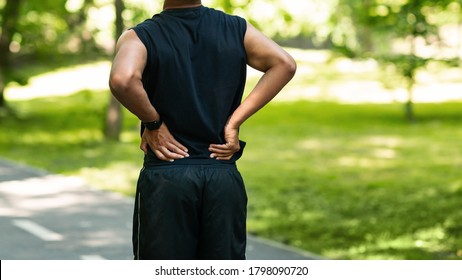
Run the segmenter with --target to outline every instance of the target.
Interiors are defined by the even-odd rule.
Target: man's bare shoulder
[[[117,42],[117,52],[122,46],[127,45],[131,46],[132,48],[135,47],[144,48],[144,45],[139,37],[136,32],[132,29],[128,29],[122,33]]]
[[[140,41],[140,40],[136,32],[132,29],[128,29],[123,32],[119,38],[118,42],[125,41]]]

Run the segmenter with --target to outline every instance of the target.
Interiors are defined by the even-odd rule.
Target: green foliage
[[[331,36],[333,43],[349,50],[359,56],[373,52],[391,52],[392,43],[383,44],[383,42],[392,42],[397,39],[404,39],[410,36],[436,40],[438,36],[438,31],[440,24],[444,22],[439,14],[449,9],[454,9],[450,4],[459,3],[454,0],[431,1],[409,0],[404,1],[392,0],[369,0],[365,1],[343,0],[339,0],[336,12],[332,14],[331,22],[333,26]]]
[[[406,79],[409,86],[412,86],[415,82],[416,74],[417,70],[426,66],[432,60],[427,58],[423,58],[415,55],[385,55],[381,56],[377,56],[377,60],[383,64],[389,64],[394,67],[396,72]]]
[[[451,0],[432,1],[428,0],[370,0],[364,1],[340,0],[337,11],[332,18],[333,23],[340,26],[333,29],[331,38],[336,50],[340,51],[350,57],[373,57],[379,61],[386,67],[391,64],[397,73],[405,78],[409,99],[406,105],[407,119],[413,120],[412,99],[413,89],[415,82],[415,76],[418,70],[423,67],[431,60],[451,59],[434,51],[433,55],[423,55],[419,50],[423,47],[427,47],[438,44],[443,45],[438,32],[443,24],[447,24],[448,20],[443,20],[445,10],[459,10],[459,15],[450,19],[457,24],[461,18],[459,1]],[[417,42],[417,39],[424,39],[425,46]],[[342,28],[341,22],[349,22],[348,26]],[[397,43],[407,46],[397,48]]]
[[[307,15],[313,7],[319,5],[311,2],[316,2],[319,0],[310,1],[310,3],[304,2],[296,2],[277,0],[211,0],[207,1],[203,1],[205,5],[222,10],[228,13],[237,14],[246,18],[249,22],[255,26],[268,36],[275,38],[285,39],[303,36],[306,37],[313,31],[314,25],[311,18]]]
[[[21,7],[21,14],[18,27],[17,28],[18,32],[15,39],[23,47],[23,53],[30,53],[39,54],[45,56],[50,56],[57,51],[56,44],[61,44],[68,39],[67,26],[66,18],[68,18],[69,14],[64,7],[66,0],[61,0],[57,1],[25,1]]]
[[[210,0],[203,2],[207,5],[245,16],[253,24],[272,37],[283,38],[317,35],[320,43],[326,38],[330,39],[333,45],[351,55],[361,55],[373,51],[390,51],[389,44],[382,43],[398,38],[403,38],[411,34],[435,39],[437,27],[444,23],[456,22],[460,19],[453,14],[460,14],[461,8],[459,1],[453,0],[429,1],[405,0],[369,0],[365,1],[345,0],[311,0],[306,3],[277,0]],[[113,49],[109,47],[114,30],[112,1],[82,0],[82,6],[69,8],[70,0],[45,0],[43,1],[25,1],[22,7],[20,24],[14,40],[21,46],[21,53],[31,54],[39,54],[46,57],[57,51],[61,53],[90,52],[100,49],[109,52]],[[131,26],[149,17],[161,10],[161,2],[125,0],[126,11],[124,12],[125,26]],[[6,2],[1,0],[0,6]]]
[[[232,13],[237,9],[241,9],[248,5],[250,1],[248,0],[241,0],[243,1],[235,0],[216,0],[215,2],[214,0],[214,5],[220,7],[227,13]]]

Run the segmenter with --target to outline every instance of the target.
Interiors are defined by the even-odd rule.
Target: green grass
[[[105,115],[105,107],[109,99],[108,91],[98,92],[84,91],[68,97],[59,97],[39,98],[27,101],[16,101],[11,104],[18,116],[6,118],[0,118],[0,156],[62,174],[83,176],[96,186],[105,189],[118,191],[128,195],[132,193],[143,156],[142,152],[137,149],[138,133],[138,122],[133,116],[125,111],[124,130],[120,142],[105,142],[102,133]]]
[[[259,234],[333,258],[362,259],[444,259],[461,258],[462,214],[459,209],[462,201],[462,132],[460,128],[462,104],[418,105],[419,122],[412,124],[403,121],[399,105],[344,105],[321,103],[297,102],[299,103],[276,104],[266,109],[249,122],[241,135],[252,140],[245,158],[240,165],[247,182],[252,203],[249,207],[249,229]]]
[[[238,162],[247,186],[249,201],[248,232],[290,244],[333,259],[462,259],[462,128],[462,103],[416,104],[417,122],[410,124],[403,120],[403,113],[399,104],[377,105],[368,104],[354,105],[303,101],[271,104],[248,121],[242,128],[241,138],[248,142],[244,157]],[[68,97],[53,97],[11,102],[19,118],[0,118],[0,156],[62,174],[83,176],[93,185],[131,195],[142,163],[142,153],[139,149],[138,122],[133,116],[125,112],[124,131],[121,143],[105,142],[101,133],[108,93],[84,91]]]

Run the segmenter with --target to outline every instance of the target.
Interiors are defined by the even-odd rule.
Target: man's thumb
[[[143,139],[140,145],[140,149],[145,153],[143,154],[147,154],[148,145],[146,141],[143,140],[145,139]]]

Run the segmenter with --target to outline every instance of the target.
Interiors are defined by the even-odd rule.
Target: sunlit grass
[[[403,121],[395,107],[390,105],[338,105],[337,104],[297,103],[274,105],[250,121],[249,129],[243,128],[242,135],[251,139],[246,156],[239,164],[247,181],[252,202],[249,208],[249,229],[257,233],[334,258],[436,259],[443,258],[460,258],[460,238],[447,232],[460,232],[461,227],[451,223],[452,231],[443,226],[460,217],[458,206],[462,201],[462,145],[460,141],[462,133],[457,124],[462,118],[458,113],[462,104],[426,105],[420,104],[422,121],[412,125]],[[420,236],[433,227],[445,228],[445,238],[441,240],[441,234]]]
[[[46,72],[33,77],[29,80],[27,86],[13,85],[9,86],[6,91],[6,99],[22,100],[39,97],[58,96],[64,96],[72,94],[79,91],[91,89],[92,90],[100,90],[107,89],[110,65],[109,61],[104,61],[100,62],[96,62],[68,67]]]
[[[112,163],[103,168],[97,167],[83,167],[74,174],[84,178],[94,186],[96,186],[100,189],[118,192],[128,196],[134,194],[139,173],[141,168],[140,169],[141,156],[138,161],[133,160],[131,161],[120,161]]]

